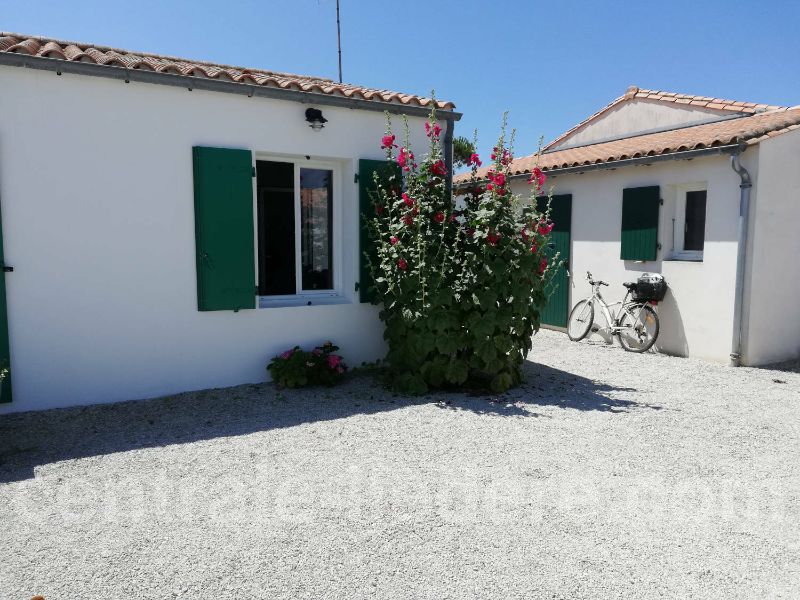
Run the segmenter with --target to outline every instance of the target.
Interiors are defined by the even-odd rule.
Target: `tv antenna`
[[[339,83],[342,83],[342,61],[341,38],[340,15],[340,1],[336,0],[336,13],[337,31],[338,53],[338,61]]]

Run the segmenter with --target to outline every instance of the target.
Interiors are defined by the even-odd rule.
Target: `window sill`
[[[677,256],[672,256],[665,259],[665,262],[674,262],[697,263],[703,263],[703,255],[695,256],[683,256],[679,255]]]
[[[258,308],[279,308],[330,305],[352,304],[351,300],[341,295],[336,294],[326,295],[315,295],[280,296],[276,297],[266,296],[262,296],[258,297]]]

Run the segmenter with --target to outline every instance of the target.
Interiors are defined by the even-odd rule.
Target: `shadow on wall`
[[[660,408],[613,396],[634,393],[634,389],[613,387],[540,364],[525,362],[526,384],[491,400],[485,394],[443,393],[414,398],[393,395],[371,381],[368,376],[357,376],[333,389],[279,390],[268,383],[189,393],[157,399],[24,413],[0,416],[0,483],[34,478],[35,467],[61,461],[254,433],[359,415],[370,415],[421,404],[435,404],[443,408],[499,416],[538,417],[532,407],[556,407],[586,411],[624,412],[633,408]]]
[[[655,346],[658,351],[667,354],[685,357],[689,356],[689,347],[680,310],[676,299],[671,290],[668,289],[666,296],[658,305],[657,311],[659,318],[660,329],[658,339]]]

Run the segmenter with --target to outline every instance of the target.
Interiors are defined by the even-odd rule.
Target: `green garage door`
[[[541,318],[542,323],[559,327],[566,327],[569,309],[569,277],[571,229],[571,213],[572,197],[569,193],[565,195],[556,195],[552,197],[550,218],[554,225],[551,235],[551,242],[554,247],[547,250],[548,255],[552,257],[559,253],[559,259],[564,263],[555,274],[545,291],[549,298]],[[545,211],[547,204],[547,198],[538,198],[537,207],[540,212]]]

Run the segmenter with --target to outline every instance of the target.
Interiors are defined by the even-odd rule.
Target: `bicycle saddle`
[[[637,282],[627,282],[623,283],[623,286],[629,289],[632,289],[636,287],[637,286]]]

